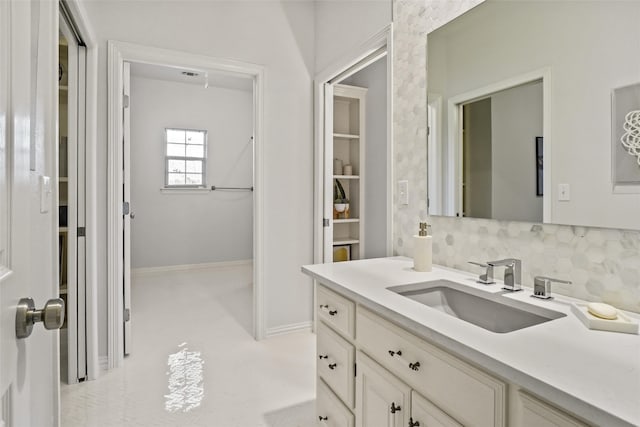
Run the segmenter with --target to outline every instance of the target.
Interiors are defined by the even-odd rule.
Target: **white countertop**
[[[302,270],[328,287],[403,326],[420,336],[544,398],[550,402],[601,426],[640,426],[640,335],[590,330],[571,312],[570,303],[578,300],[556,295],[554,300],[538,300],[530,297],[532,289],[505,295],[510,298],[565,313],[566,317],[508,333],[494,333],[446,314],[388,290],[387,287],[443,279],[447,279],[489,292],[501,292],[501,285],[483,285],[475,283],[476,275],[434,265],[433,272],[423,273],[413,271],[411,258],[393,257],[346,262],[303,266]]]

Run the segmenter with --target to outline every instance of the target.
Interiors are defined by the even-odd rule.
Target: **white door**
[[[324,86],[324,181],[324,201],[323,214],[324,222],[323,226],[324,236],[324,262],[327,263],[333,262],[333,137],[334,133],[333,116],[333,88],[332,84],[326,83]]]
[[[410,388],[392,375],[382,367],[362,353],[358,353],[357,366],[356,393],[357,427],[403,427],[408,425],[411,411],[410,404]]]
[[[56,176],[56,86],[57,40],[57,2],[28,2],[16,0],[0,1],[0,340],[0,417],[2,426],[58,426],[59,384],[58,331],[45,330],[41,324],[36,324],[29,338],[19,339],[16,335],[16,312],[19,300],[24,297],[32,297],[37,307],[42,308],[47,300],[57,296],[57,232],[57,215],[53,202],[57,196],[54,182],[43,178]]]
[[[131,354],[132,346],[131,313],[131,219],[135,218],[130,203],[131,199],[130,180],[130,103],[130,62],[124,62],[123,67],[123,179],[123,205],[127,207],[123,210],[123,226],[124,246],[123,253],[124,257],[123,264],[123,283],[124,287],[123,298],[124,344],[124,355]]]

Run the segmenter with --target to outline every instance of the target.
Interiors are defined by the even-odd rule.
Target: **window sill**
[[[210,193],[211,189],[207,187],[205,188],[166,188],[164,187],[159,189],[162,194],[203,194]]]

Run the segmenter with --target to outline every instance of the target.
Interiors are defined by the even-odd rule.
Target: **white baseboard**
[[[99,370],[101,374],[106,372],[107,370],[108,372],[108,356],[101,356],[98,358],[99,364]]]
[[[280,335],[296,332],[307,331],[311,332],[312,328],[312,321],[301,322],[301,323],[285,325],[267,329],[266,338],[268,338]]]
[[[236,261],[231,261],[217,262],[193,264],[175,265],[155,267],[137,268],[132,269],[132,276],[139,276],[151,274],[182,271],[189,271],[207,269],[223,268],[234,267],[249,266],[253,264],[253,260],[238,260]]]

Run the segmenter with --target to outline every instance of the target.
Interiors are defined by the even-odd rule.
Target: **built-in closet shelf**
[[[68,177],[59,177],[58,180],[60,182],[68,182],[69,178],[68,180]]]
[[[350,218],[346,219],[334,219],[334,224],[347,223],[356,223],[360,222],[360,219],[358,218]]]
[[[334,138],[339,139],[359,139],[360,137],[359,135],[353,134],[334,133]]]
[[[334,246],[352,244],[357,244],[361,241],[357,238],[353,238],[349,237],[350,238],[338,238],[334,239],[333,244]]]
[[[59,227],[59,232],[63,233],[64,232],[68,232],[69,228],[68,230],[68,227]]]
[[[333,178],[336,179],[341,179],[356,180],[360,179],[360,176],[358,175],[334,175]]]
[[[59,85],[59,90],[62,91],[68,91],[68,86],[64,85]]]

